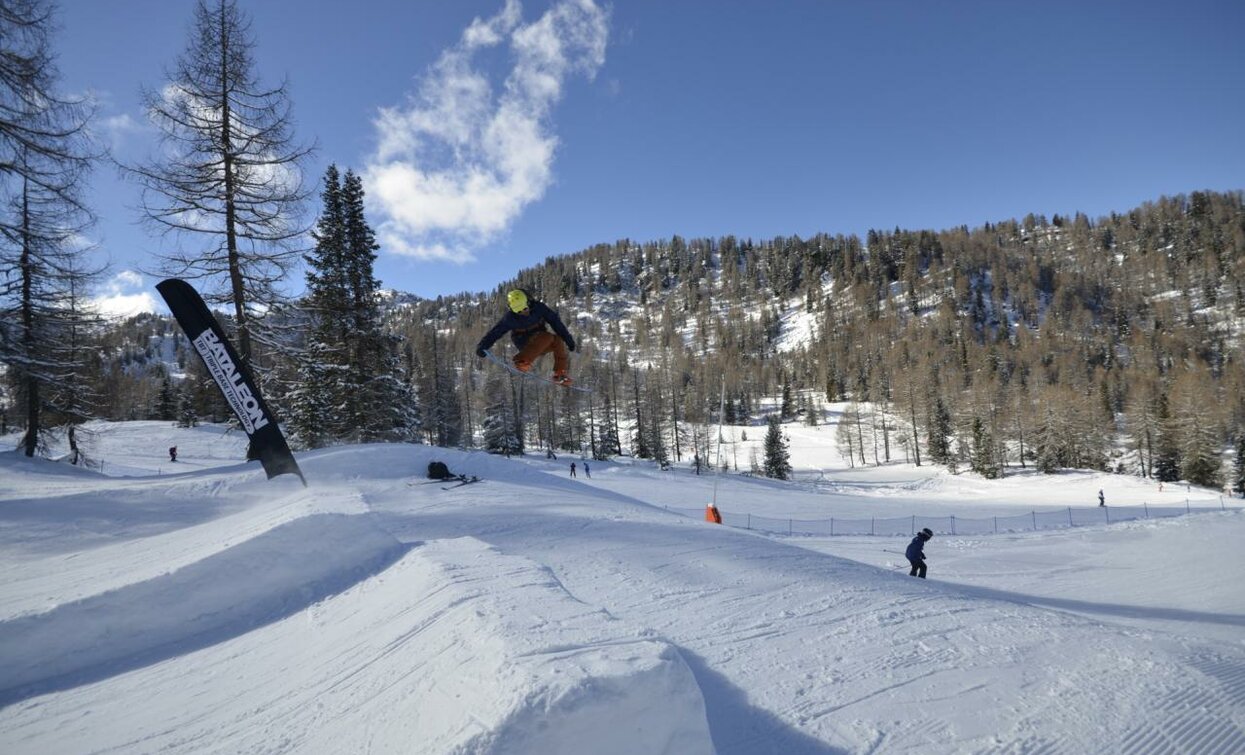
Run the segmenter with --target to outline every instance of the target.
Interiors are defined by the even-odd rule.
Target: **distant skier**
[[[545,354],[552,352],[554,357],[553,381],[568,387],[572,381],[568,374],[569,362],[568,351],[574,351],[576,347],[575,341],[560,319],[556,311],[532,297],[523,289],[515,289],[508,292],[507,299],[509,310],[477,344],[476,355],[482,358],[486,356],[485,351],[509,331],[513,344],[520,350],[512,359],[516,369],[525,372],[529,371],[535,361]],[[546,325],[553,327],[553,334],[547,330]]]
[[[583,466],[584,471],[587,478],[591,479],[589,463],[585,462]]]
[[[173,446],[168,449],[169,454],[171,462],[177,462],[177,447]]]
[[[570,465],[570,477],[576,477],[576,463],[572,462]]]
[[[926,542],[932,538],[933,532],[928,528],[923,528],[914,538],[906,549],[905,555],[912,565],[910,576],[917,576],[921,578],[926,578],[927,566],[923,549]]]
[[[1104,493],[1101,488],[1098,493],[1099,507],[1105,506],[1105,497]]]

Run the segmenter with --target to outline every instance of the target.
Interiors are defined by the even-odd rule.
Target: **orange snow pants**
[[[554,356],[554,375],[566,374],[569,366],[568,350],[562,339],[547,331],[543,331],[534,334],[527,340],[526,344],[519,353],[514,356],[513,361],[516,367],[525,371],[538,359],[545,354],[552,352]]]

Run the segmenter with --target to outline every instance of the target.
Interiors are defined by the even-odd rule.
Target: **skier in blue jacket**
[[[482,358],[490,347],[506,333],[510,332],[512,343],[520,350],[513,358],[514,367],[523,372],[529,371],[536,359],[551,351],[554,355],[553,381],[563,385],[570,385],[568,351],[574,351],[576,347],[575,341],[555,311],[543,303],[533,298],[524,289],[514,289],[507,294],[508,311],[502,317],[477,344],[476,355]],[[553,328],[553,333],[549,332],[545,325]]]
[[[912,565],[910,576],[926,577],[927,567],[923,550],[925,543],[932,538],[933,532],[928,528],[923,528],[913,539],[907,548],[905,554]]]

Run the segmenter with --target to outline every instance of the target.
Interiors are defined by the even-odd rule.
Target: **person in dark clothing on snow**
[[[924,544],[933,537],[933,532],[928,528],[923,528],[914,538],[906,549],[905,555],[912,565],[910,576],[926,577],[927,567],[923,550]]]
[[[513,344],[520,350],[512,359],[516,369],[525,372],[529,371],[535,361],[545,354],[552,352],[554,357],[553,381],[563,385],[570,385],[568,351],[574,351],[576,347],[575,341],[560,319],[556,311],[532,297],[523,288],[508,291],[507,300],[509,310],[479,342],[476,349],[477,357],[486,357],[485,351],[509,331]],[[546,326],[554,329],[551,334]]]

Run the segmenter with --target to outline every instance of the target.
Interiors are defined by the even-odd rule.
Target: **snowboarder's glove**
[[[572,352],[576,350],[576,341],[572,338],[566,339],[566,343],[568,350]]]
[[[478,347],[475,352],[477,357],[481,358],[485,358],[487,356],[486,349]]]

